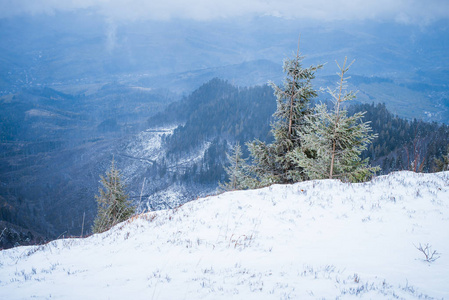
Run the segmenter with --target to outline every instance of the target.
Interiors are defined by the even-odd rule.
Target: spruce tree
[[[337,63],[340,70],[339,74],[339,81],[335,90],[328,89],[334,104],[333,110],[329,111],[326,104],[322,104],[316,105],[316,110],[315,114],[305,116],[306,124],[298,133],[303,143],[303,149],[295,149],[293,152],[289,153],[289,157],[294,164],[303,168],[305,172],[310,179],[337,178],[347,181],[356,182],[364,181],[373,175],[379,168],[368,166],[368,159],[361,160],[360,156],[362,151],[367,149],[367,147],[377,135],[370,134],[371,130],[368,122],[361,122],[365,112],[359,112],[349,117],[342,104],[355,98],[355,94],[351,91],[347,91],[347,79],[345,75],[352,63],[346,67],[347,60],[346,57],[342,67]],[[306,155],[307,152],[314,155]]]
[[[448,171],[449,169],[449,145],[448,143],[447,150],[447,154],[442,156],[441,158],[437,159],[434,160],[435,165],[434,170],[436,172],[444,171]]]
[[[110,170],[106,173],[106,177],[100,176],[103,188],[99,188],[100,195],[96,196],[97,206],[97,215],[94,221],[94,224],[92,229],[94,233],[104,232],[120,222],[126,220],[135,213],[135,208],[128,199],[128,195],[126,194],[124,185],[121,178],[120,171],[115,166],[114,160],[112,160]]]
[[[277,109],[274,115],[275,120],[272,126],[271,132],[274,138],[273,143],[267,144],[258,140],[253,141],[247,144],[252,160],[252,165],[249,167],[253,177],[258,182],[257,186],[265,186],[274,183],[290,183],[306,179],[305,175],[301,167],[292,163],[288,154],[295,150],[300,152],[302,148],[300,134],[304,128],[305,124],[305,117],[312,112],[309,105],[311,100],[317,96],[317,92],[312,88],[311,80],[315,78],[315,72],[323,65],[312,66],[303,69],[302,64],[304,57],[299,55],[299,50],[295,57],[284,61],[283,69],[286,76],[282,87],[272,83],[269,84],[274,88],[274,93],[277,99]]]
[[[220,184],[220,188],[226,191],[239,190],[254,187],[255,183],[248,174],[248,165],[245,158],[243,158],[241,147],[238,142],[231,150],[231,152],[226,154],[229,164],[230,165],[224,168],[228,176],[228,182],[224,184]]]

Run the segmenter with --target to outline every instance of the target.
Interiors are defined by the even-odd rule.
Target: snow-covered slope
[[[182,176],[184,171],[192,168],[194,164],[199,162],[204,158],[205,152],[211,144],[205,141],[202,145],[180,157],[174,158],[167,157],[166,149],[163,144],[163,137],[171,135],[177,126],[173,126],[164,128],[150,128],[124,140],[116,151],[116,156],[119,160],[119,167],[120,167],[131,197],[135,202],[140,212],[152,210],[158,210],[175,207],[187,202],[199,196],[211,194],[216,190],[216,186],[211,187],[206,185],[193,182],[188,182],[178,178]],[[162,176],[160,168],[165,169]]]
[[[313,181],[284,186],[278,185],[258,190],[231,192],[190,202],[176,209],[153,212],[138,216],[114,227],[110,231],[83,239],[58,240],[42,246],[14,248],[0,252],[0,299],[276,299],[392,299],[449,298],[449,173],[421,174],[398,172],[361,184],[348,184],[333,180]],[[416,248],[427,245],[438,252],[433,262],[427,262],[423,253]]]

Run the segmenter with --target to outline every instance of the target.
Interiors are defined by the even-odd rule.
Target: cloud
[[[178,0],[46,0],[0,0],[0,17],[28,14],[55,14],[59,12],[87,9],[93,10],[109,19],[118,20],[135,20],[144,19],[167,20],[174,18],[200,20],[208,20],[243,16],[248,15],[272,15],[290,18],[310,19],[327,21],[340,20],[363,20],[367,19],[380,20],[391,20],[408,23],[427,23],[444,18],[449,18],[449,1],[444,0],[311,0]]]

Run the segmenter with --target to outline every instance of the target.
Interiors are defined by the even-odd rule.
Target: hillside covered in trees
[[[363,157],[371,157],[373,164],[381,166],[381,174],[387,174],[393,171],[404,170],[411,170],[419,172],[431,172],[440,171],[436,161],[448,155],[449,135],[449,126],[446,124],[442,124],[434,122],[426,122],[419,120],[407,120],[399,117],[389,112],[384,103],[375,105],[373,104],[361,104],[355,105],[349,108],[349,113],[354,113],[360,111],[366,111],[365,120],[369,120],[373,131],[379,135],[369,147],[369,149],[363,153]]]
[[[150,125],[161,124],[165,119],[165,124],[183,123],[175,129],[173,135],[166,136],[164,143],[168,150],[167,159],[178,158],[208,142],[211,143],[202,162],[186,172],[190,180],[196,181],[195,176],[203,181],[223,180],[224,170],[221,166],[226,160],[226,153],[236,143],[242,145],[249,140],[256,139],[267,142],[273,141],[273,137],[270,132],[270,125],[273,121],[273,114],[276,109],[276,101],[272,88],[267,85],[247,88],[240,88],[232,85],[224,80],[214,79],[202,86],[188,97],[178,102],[174,102],[165,111],[148,120]],[[432,172],[437,171],[436,159],[440,159],[448,154],[449,134],[449,126],[435,122],[431,123],[418,120],[408,120],[399,117],[389,112],[384,103],[378,104],[363,104],[358,102],[348,107],[348,114],[352,115],[358,112],[366,112],[363,118],[363,122],[368,122],[372,128],[372,132],[378,135],[362,154],[362,158],[370,158],[371,165],[381,167],[379,174],[387,174],[392,171],[403,170],[411,170],[423,172]],[[244,157],[248,157],[248,150],[243,146]]]

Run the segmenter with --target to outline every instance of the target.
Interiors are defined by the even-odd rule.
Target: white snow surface
[[[143,131],[136,135],[132,141],[126,146],[124,153],[128,158],[134,158],[140,162],[145,161],[158,161],[164,156],[165,152],[162,146],[162,135],[171,135],[176,127],[176,126],[165,128],[153,128]]]
[[[369,183],[351,184],[333,180],[310,181],[289,185],[276,185],[258,190],[230,192],[189,202],[175,209],[146,213],[119,224],[107,232],[86,238],[57,240],[41,246],[18,247],[0,252],[0,299],[285,299],[449,299],[449,172],[430,174],[418,174],[410,172],[397,172],[386,176],[377,177]],[[439,258],[432,262],[427,262],[423,253],[416,248],[427,243]]]

